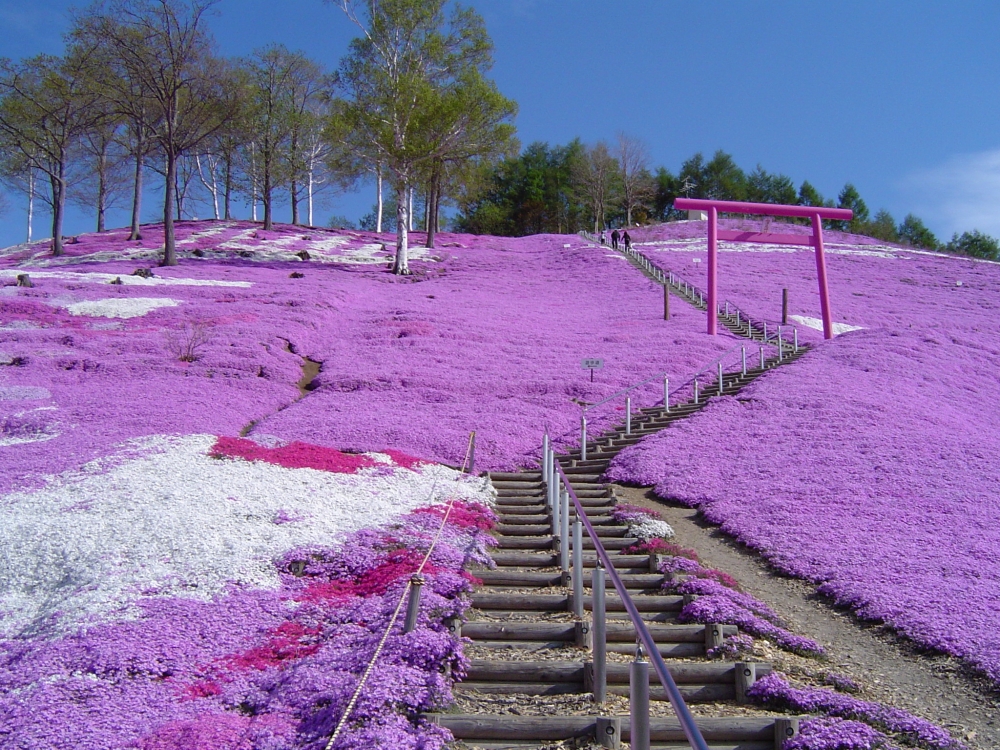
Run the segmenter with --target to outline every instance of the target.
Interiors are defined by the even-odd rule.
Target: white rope
[[[324,750],[331,750],[347,722],[374,667],[396,622],[413,584],[413,578],[420,575],[428,562],[448,520],[456,499],[454,495],[449,502],[441,523],[421,563],[406,585],[385,630],[346,707],[326,745]],[[475,430],[470,435],[465,458],[463,462],[461,472],[465,473],[468,462]],[[432,501],[436,488],[437,481],[436,477],[431,490],[430,500]]]

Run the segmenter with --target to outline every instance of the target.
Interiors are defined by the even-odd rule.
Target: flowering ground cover
[[[820,344],[802,359],[755,382],[736,397],[715,398],[695,417],[620,453],[608,474],[615,479],[654,486],[659,495],[699,507],[707,518],[762,553],[780,570],[808,579],[837,602],[854,608],[862,617],[883,621],[921,644],[965,659],[1000,682],[1000,616],[992,604],[1000,598],[1000,505],[996,491],[1000,475],[995,405],[1000,397],[1000,333],[995,312],[1000,301],[1000,265],[870,244],[848,247],[828,257],[833,308],[837,320],[864,327]],[[810,250],[789,250],[720,253],[720,283],[728,296],[750,312],[765,313],[763,300],[780,310],[780,287],[790,286],[792,300],[804,299],[816,276]],[[671,269],[694,251],[670,251],[665,244],[651,254]],[[792,305],[795,313],[819,315],[814,309]]]
[[[124,232],[81,236],[57,264],[40,245],[8,251],[0,267],[0,345],[0,445],[5,446],[0,492],[107,454],[124,439],[157,434],[238,434],[245,429],[257,440],[305,441],[355,451],[397,449],[430,459],[459,464],[470,431],[478,430],[476,467],[501,469],[535,462],[543,428],[574,442],[580,409],[572,399],[593,401],[664,369],[677,382],[735,342],[701,333],[694,310],[678,310],[670,322],[663,321],[657,287],[630,269],[624,259],[572,237],[501,239],[442,234],[437,251],[425,251],[412,278],[393,277],[380,263],[359,262],[342,248],[379,248],[377,235],[282,227],[268,233],[247,222],[190,222],[180,224],[181,264],[146,278],[131,273],[155,260],[159,245],[157,226],[144,227],[144,241],[128,243]],[[323,364],[309,397],[295,404],[302,355]],[[621,418],[618,402],[588,414],[595,430]],[[585,356],[605,359],[593,385],[579,363]],[[636,407],[660,398],[655,382],[636,399]],[[20,272],[32,276],[35,288],[12,286]]]
[[[335,747],[440,747],[448,737],[438,729],[413,722],[412,716],[450,701],[449,672],[460,676],[464,665],[458,642],[441,623],[444,617],[460,615],[465,605],[456,596],[471,585],[461,566],[469,560],[485,562],[486,531],[495,522],[488,483],[438,465],[382,454],[351,456],[305,444],[269,450],[244,441],[197,435],[146,440],[104,466],[61,476],[42,489],[5,495],[0,537],[4,555],[0,571],[0,744],[5,748],[138,748],[142,750],[226,750],[324,747],[399,600],[405,582],[419,564],[454,501],[428,565],[417,630],[404,634],[397,623],[364,693]]]

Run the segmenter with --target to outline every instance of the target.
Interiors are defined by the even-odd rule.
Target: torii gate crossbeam
[[[717,332],[718,298],[717,286],[718,266],[718,240],[812,246],[815,252],[821,309],[825,339],[834,338],[822,233],[822,219],[848,221],[854,217],[850,209],[754,203],[703,199],[675,198],[674,209],[704,211],[708,214],[708,286],[707,291],[708,333],[714,336]],[[718,215],[719,211],[731,213],[811,218],[812,236],[724,230],[718,228]]]

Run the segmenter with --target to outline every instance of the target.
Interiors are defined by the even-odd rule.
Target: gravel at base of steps
[[[974,675],[956,658],[921,652],[882,626],[862,622],[841,608],[833,607],[807,583],[772,571],[761,557],[702,519],[696,510],[657,499],[648,488],[618,486],[615,491],[623,501],[657,510],[676,532],[675,543],[697,550],[704,566],[724,570],[735,578],[744,590],[766,603],[787,620],[791,629],[817,639],[828,650],[828,660],[820,661],[792,655],[758,642],[752,659],[771,662],[776,669],[804,681],[813,681],[825,671],[846,675],[863,687],[858,697],[901,708],[941,725],[974,750],[995,750],[1000,747],[1000,692],[984,678]]]

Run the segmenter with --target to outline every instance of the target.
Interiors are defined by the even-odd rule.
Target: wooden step
[[[568,611],[571,597],[567,594],[520,594],[486,593],[478,591],[471,594],[470,603],[473,608],[484,610],[553,612],[554,611]],[[637,610],[641,612],[678,612],[684,607],[684,597],[671,595],[644,595],[632,598]],[[610,612],[625,612],[621,599],[617,595],[607,594],[606,599],[606,610]],[[584,610],[592,609],[592,597],[584,596]]]
[[[535,747],[547,741],[594,738],[596,730],[596,717],[580,716],[538,716],[467,714],[428,714],[424,717],[431,723],[448,729],[457,740],[477,740],[476,745],[486,747],[480,740],[496,740],[508,743],[498,747],[509,747],[511,742],[526,741],[533,742]],[[704,738],[712,750],[737,747],[741,750],[772,750],[776,745],[776,735],[788,725],[771,717],[699,717],[696,722]],[[672,743],[679,748],[689,748],[686,738],[678,720],[672,717],[650,717],[650,739],[656,743]],[[620,716],[621,732],[623,741],[631,740],[629,716]],[[783,734],[779,739],[783,741],[787,737]]]
[[[562,572],[541,573],[501,570],[485,570],[472,573],[487,586],[501,586],[525,588],[536,587],[551,587],[564,585]],[[657,573],[648,573],[632,574],[620,572],[620,577],[625,586],[630,589],[660,590],[667,579],[664,575]],[[592,573],[584,572],[584,584],[587,588],[591,585]]]
[[[551,515],[545,508],[545,512],[526,514],[499,513],[499,519],[501,524],[506,526],[529,525],[536,525],[542,522],[551,524]],[[593,515],[586,513],[588,519],[592,525],[613,525],[618,523],[612,516],[606,515]],[[571,519],[575,518],[575,514],[570,514]]]
[[[491,556],[497,566],[534,567],[554,567],[559,565],[559,555],[552,553],[515,552],[508,552],[492,551]],[[648,570],[650,563],[649,555],[624,555],[611,551],[612,560],[616,570],[640,567]],[[584,567],[596,567],[597,557],[593,554],[584,554],[583,559]]]
[[[539,536],[526,536],[502,535],[497,537],[498,545],[500,549],[515,549],[544,550],[553,548],[553,538],[547,535]],[[624,537],[626,538],[602,538],[602,544],[606,550],[620,550],[638,543],[638,538]],[[583,541],[583,549],[595,550],[594,544],[589,535],[585,535]]]
[[[536,536],[551,535],[551,524],[536,524],[532,525],[522,524],[513,525],[499,524],[493,530],[497,536]],[[609,539],[627,537],[629,527],[612,525],[598,525],[594,530],[602,540],[602,544],[605,537]],[[585,538],[585,542],[589,540],[589,536]]]
[[[461,626],[461,635],[476,641],[525,641],[576,642],[576,622],[512,622],[468,621]],[[700,624],[667,625],[653,624],[648,626],[651,635],[657,643],[683,643],[704,644],[706,639],[705,626]],[[629,622],[607,622],[606,627],[607,643],[625,643],[633,647],[636,638],[634,625]],[[724,636],[736,635],[739,631],[736,626],[724,625]]]

